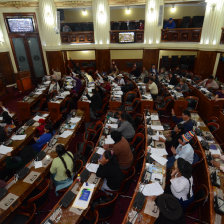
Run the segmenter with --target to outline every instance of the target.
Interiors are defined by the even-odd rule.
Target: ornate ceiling
[[[0,0],[0,7],[14,7],[18,8],[25,7],[38,7],[38,0],[19,0],[15,1],[9,0]],[[93,5],[92,4],[92,0],[54,0],[57,8],[85,7]],[[146,0],[108,0],[110,5],[113,6],[132,5],[138,5],[145,4],[146,2]],[[166,4],[167,3],[193,3],[204,2],[204,0],[164,0]]]

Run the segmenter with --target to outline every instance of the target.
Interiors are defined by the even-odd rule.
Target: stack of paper
[[[142,193],[146,196],[156,196],[160,195],[164,193],[164,191],[161,186],[158,182],[154,182],[156,183],[153,183],[145,185],[141,185],[140,187],[140,191],[142,191]]]
[[[109,120],[113,123],[117,123],[118,119],[110,117]]]
[[[73,132],[68,130],[66,131],[64,131],[59,137],[63,138],[67,138],[69,136],[73,134]]]
[[[89,163],[86,164],[86,169],[91,172],[94,173],[96,173],[99,167],[99,164]]]
[[[151,147],[151,149],[150,153],[155,155],[160,156],[168,155],[167,151],[165,150],[167,149],[155,148]]]
[[[115,143],[113,139],[112,140],[111,135],[107,135],[107,138],[105,140],[105,144],[114,144]]]
[[[9,147],[2,145],[0,147],[0,154],[1,154],[5,155],[13,150],[13,147]]]
[[[118,124],[108,124],[107,122],[106,127],[110,126],[110,127],[115,129],[118,128]]]
[[[159,120],[159,116],[157,115],[151,115],[151,120]]]
[[[160,155],[155,154],[151,154],[151,158],[155,160],[157,162],[163,166],[166,164],[168,160]]]
[[[160,131],[164,130],[163,126],[161,125],[151,125],[151,127],[153,130],[157,130]]]
[[[39,121],[41,119],[45,119],[43,117],[36,115],[38,116],[36,116],[32,119],[35,121]]]
[[[103,154],[105,151],[105,149],[101,147],[98,147],[98,149],[96,153],[102,155],[103,155]]]
[[[77,123],[82,119],[79,117],[74,117],[76,118],[71,118],[70,122],[73,123]]]
[[[26,138],[26,134],[24,135],[14,135],[10,138],[13,140],[24,140]]]

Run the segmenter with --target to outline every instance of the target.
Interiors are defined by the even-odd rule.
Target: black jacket
[[[99,93],[95,93],[97,94],[94,94],[90,97],[87,93],[87,98],[91,101],[91,105],[90,103],[91,108],[95,111],[100,110],[102,106],[102,99]]]
[[[97,177],[104,178],[108,181],[107,182],[108,187],[112,189],[113,190],[117,190],[120,188],[123,178],[123,174],[121,170],[120,169],[117,159],[113,156],[113,159],[110,161],[105,165],[100,165],[96,173]]]

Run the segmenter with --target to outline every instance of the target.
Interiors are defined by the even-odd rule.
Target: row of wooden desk
[[[8,189],[8,193],[0,202],[0,223],[2,223],[15,209],[19,207],[31,192],[44,180],[49,173],[50,166],[52,161],[56,156],[55,149],[56,145],[61,144],[62,144],[67,148],[70,142],[75,135],[78,129],[82,123],[84,119],[84,115],[82,111],[77,111],[76,116],[80,118],[79,122],[74,126],[76,127],[72,130],[72,134],[66,138],[62,138],[56,133],[54,137],[57,136],[57,142],[54,146],[50,147],[48,144],[44,149],[41,149],[46,152],[46,156],[45,157],[42,161],[43,165],[43,167],[35,169],[34,165],[34,161],[32,161],[26,166],[31,169],[30,170],[29,174],[24,178],[15,182],[15,178],[14,177],[10,180],[8,182],[6,188]],[[32,174],[37,174],[36,178],[33,178]],[[32,183],[27,183],[32,179],[33,179]],[[28,182],[23,181],[26,179]],[[65,131],[67,130],[71,130],[69,129],[65,129]]]

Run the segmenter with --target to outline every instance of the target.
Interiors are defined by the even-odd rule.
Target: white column
[[[110,10],[108,2],[108,0],[93,0],[92,3],[93,10],[93,14],[94,32],[95,44],[109,44],[110,42],[110,33],[109,35],[110,27]]]
[[[160,43],[161,35],[161,31],[163,24],[163,19],[164,5],[164,1],[162,0],[146,0],[145,19],[144,39],[144,43],[147,44],[156,44]],[[162,8],[162,13],[160,13],[160,5]],[[159,21],[161,21],[160,25],[159,22]]]
[[[2,28],[4,24],[4,19],[1,19],[0,22],[0,53],[1,51],[5,51],[5,50],[7,47],[6,41],[4,37],[3,30]],[[2,13],[0,13],[1,14],[1,18],[3,18]]]
[[[220,56],[222,54],[218,53],[217,54],[216,59],[213,71],[213,74],[212,74],[214,78],[216,77],[217,69],[219,64]]]
[[[57,31],[57,12],[54,0],[39,0],[39,18],[41,22],[41,29],[42,45],[46,47],[55,47],[61,45],[60,35],[58,34],[61,33]]]
[[[207,0],[206,12],[205,13],[204,22],[202,30],[201,39],[201,44],[210,45],[215,45],[219,44],[221,35],[221,29],[223,26],[224,22],[223,18],[224,12],[224,1],[222,0]]]

